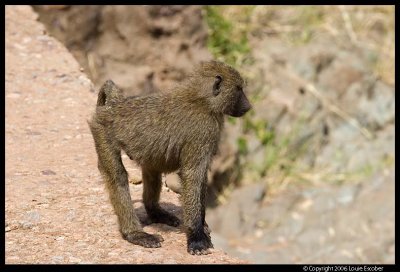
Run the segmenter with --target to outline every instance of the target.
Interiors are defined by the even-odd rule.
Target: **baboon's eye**
[[[220,86],[223,79],[222,80],[222,76],[218,75],[217,74],[213,87],[213,92],[214,96],[217,96],[220,92]]]

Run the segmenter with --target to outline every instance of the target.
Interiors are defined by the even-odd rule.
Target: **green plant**
[[[278,136],[277,132],[273,126],[263,119],[257,119],[250,114],[243,119],[243,134],[254,135],[263,150],[263,158],[261,163],[257,163],[257,165],[246,164],[246,168],[251,171],[255,171],[260,178],[267,176],[274,176],[277,183],[281,182],[288,177],[292,176],[297,168],[301,168],[301,161],[298,160],[308,149],[311,138],[307,135],[301,136],[302,129],[305,125],[306,119],[301,117],[294,123],[291,130],[283,135]]]
[[[242,136],[240,136],[237,140],[238,148],[240,156],[241,155],[246,155],[248,152],[247,140]]]
[[[205,6],[206,15],[205,17],[209,30],[209,34],[207,44],[210,51],[216,58],[226,62],[234,66],[238,66],[243,62],[245,58],[250,52],[250,48],[248,44],[247,34],[247,30],[236,31],[237,28],[234,22],[224,17],[223,12],[226,7],[224,6]]]

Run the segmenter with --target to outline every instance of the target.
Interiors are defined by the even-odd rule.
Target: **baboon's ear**
[[[223,79],[222,77],[223,76],[217,75],[215,79],[215,81],[213,87],[213,95],[216,96],[220,93],[220,86]]]

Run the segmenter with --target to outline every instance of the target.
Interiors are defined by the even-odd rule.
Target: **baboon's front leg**
[[[187,233],[188,252],[193,255],[209,254],[210,253],[209,249],[213,247],[208,229],[205,225],[205,199],[207,180],[207,168],[197,167],[190,168],[182,169],[180,174],[182,179],[183,191],[182,197],[183,203],[183,211],[184,223]]]

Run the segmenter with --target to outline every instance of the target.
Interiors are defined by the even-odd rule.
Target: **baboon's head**
[[[238,72],[230,66],[221,62],[216,61],[202,62],[197,70],[197,74],[203,79],[201,90],[202,95],[205,95],[213,111],[216,112],[226,114],[235,117],[243,116],[251,107],[251,105],[243,91],[244,85],[244,81]]]

